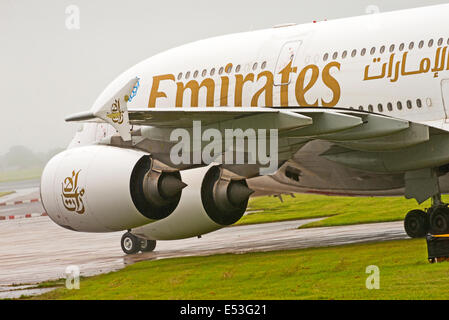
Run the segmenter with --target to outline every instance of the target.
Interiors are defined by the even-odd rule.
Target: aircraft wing
[[[201,121],[201,125],[221,130],[229,128],[250,129],[277,129],[279,141],[279,162],[293,161],[304,178],[306,172],[310,173],[310,183],[299,183],[301,187],[323,189],[329,184],[333,190],[347,190],[358,184],[357,190],[361,190],[368,185],[367,192],[372,193],[373,189],[383,190],[404,185],[404,180],[423,180],[427,173],[418,171],[424,168],[437,168],[449,164],[449,132],[425,124],[362,111],[339,108],[267,107],[159,108],[128,109],[127,102],[130,94],[138,79],[132,79],[120,90],[118,94],[102,106],[97,106],[89,111],[68,117],[65,121],[97,121],[109,123],[116,129],[123,141],[131,141],[132,125],[146,126],[156,130],[156,135],[151,134],[147,137],[157,136],[157,140],[167,156],[167,152],[169,131],[175,128],[191,128],[194,121]],[[272,177],[279,182],[298,186],[298,181],[290,178],[297,175],[284,166]],[[249,168],[244,165],[236,165],[230,170],[238,174],[249,177],[253,176],[254,168]],[[137,148],[150,150],[154,156],[158,153],[154,144],[147,148],[142,141],[134,144]],[[373,173],[368,183],[347,180],[347,177],[363,180],[367,173]],[[418,191],[412,188],[405,193],[411,196]],[[330,178],[334,172],[340,172],[334,181]],[[391,177],[396,177],[396,181],[391,181]],[[435,186],[429,186],[430,191]],[[282,172],[286,173],[281,177]]]

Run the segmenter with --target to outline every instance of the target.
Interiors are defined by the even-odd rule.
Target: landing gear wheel
[[[446,207],[440,207],[432,211],[430,217],[430,224],[432,232],[432,233],[437,235],[442,234],[448,234],[449,232],[449,209]]]
[[[134,254],[140,251],[141,249],[141,239],[140,239],[129,232],[127,232],[122,236],[121,241],[121,247],[125,254]]]
[[[420,238],[425,237],[428,232],[429,228],[429,224],[427,215],[424,211],[420,210],[413,210],[408,212],[405,218],[404,223],[404,227],[406,232],[409,237],[414,238]]]
[[[156,246],[156,240],[151,240],[141,239],[141,249],[139,249],[143,252],[150,252],[154,251],[154,250]]]

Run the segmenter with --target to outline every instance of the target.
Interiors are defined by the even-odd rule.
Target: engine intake
[[[148,154],[141,151],[96,145],[69,149],[57,155],[49,161],[44,170],[41,180],[41,196],[43,205],[51,219],[60,225],[71,230],[91,232],[103,232],[124,230],[133,228],[166,218],[175,210],[181,198],[182,189],[187,185],[181,181],[181,177],[179,172],[158,167]]]

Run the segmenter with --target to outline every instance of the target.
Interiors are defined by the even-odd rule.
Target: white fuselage
[[[129,104],[129,108],[180,108],[226,106],[231,107],[270,106],[286,106],[348,108],[361,109],[444,128],[449,108],[449,27],[446,20],[449,15],[449,4],[416,9],[301,25],[278,27],[271,29],[224,36],[191,43],[162,53],[146,60],[131,68],[114,81],[97,100],[95,104],[100,104],[131,78],[136,76],[140,78],[138,92]]]

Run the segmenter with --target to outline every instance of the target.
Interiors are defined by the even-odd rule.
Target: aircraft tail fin
[[[124,141],[131,141],[131,126],[129,122],[128,108],[127,104],[134,91],[138,87],[139,78],[134,78],[127,83],[103,105],[93,110],[72,115],[64,119],[68,122],[75,122],[79,121],[83,122],[88,121],[102,120],[112,125],[118,132]]]

